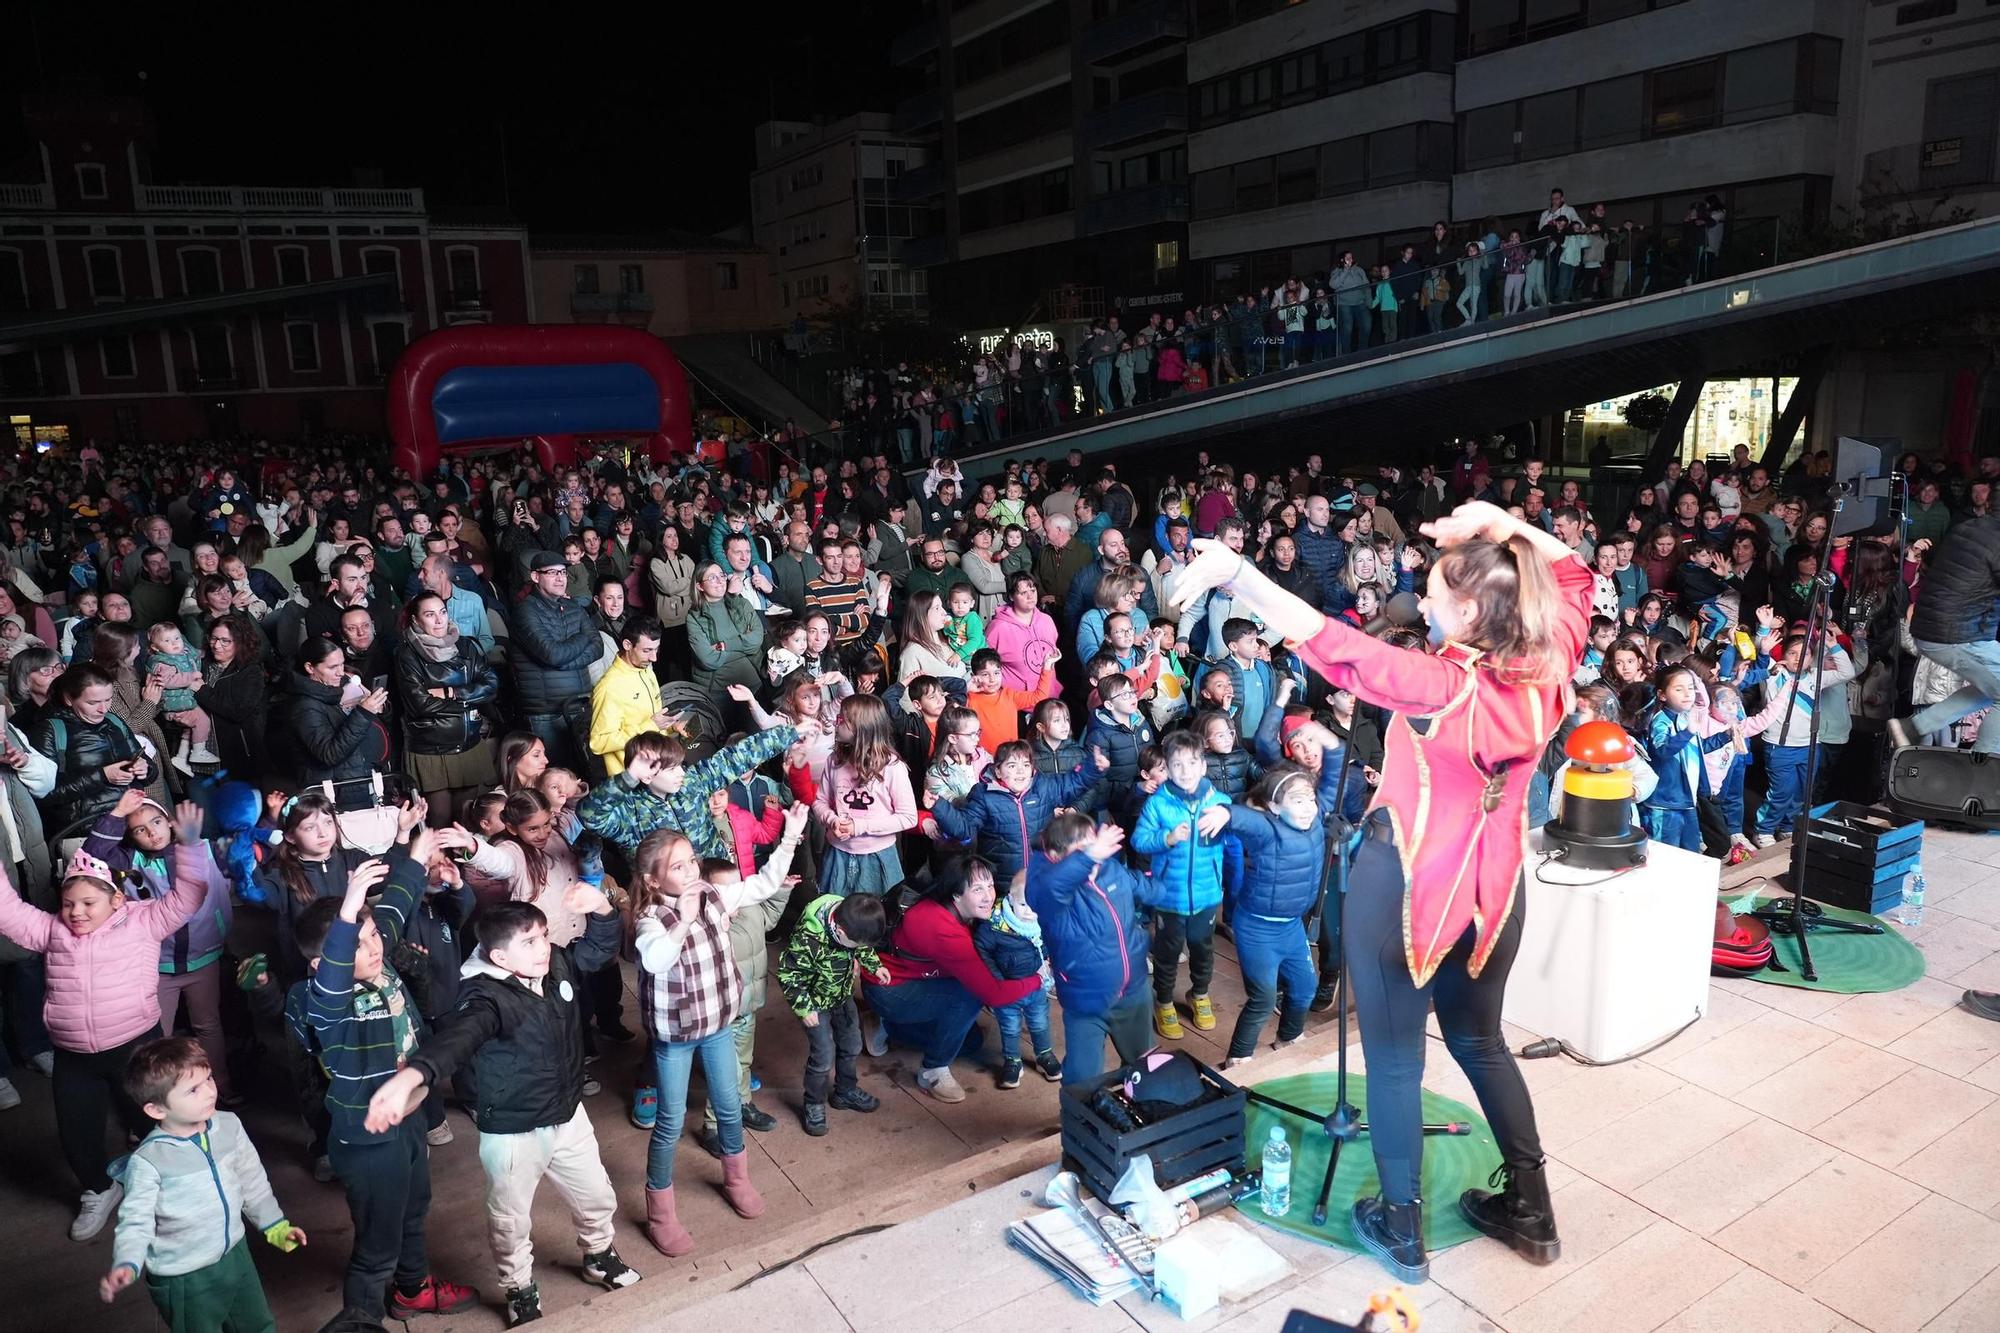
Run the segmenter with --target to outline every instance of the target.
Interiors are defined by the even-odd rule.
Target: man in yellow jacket
[[[622,771],[624,750],[628,739],[642,732],[664,730],[672,719],[664,707],[654,668],[663,631],[658,621],[646,615],[629,618],[620,635],[620,650],[592,690],[589,749],[601,758],[609,775],[616,776]]]

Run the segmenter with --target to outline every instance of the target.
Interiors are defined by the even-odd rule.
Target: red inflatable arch
[[[464,325],[433,331],[409,346],[398,361],[389,382],[387,413],[394,463],[420,480],[432,474],[445,454],[531,439],[546,467],[562,467],[576,458],[581,438],[635,438],[654,459],[693,451],[690,405],[683,368],[662,341],[642,331],[616,326],[584,325],[485,326]]]

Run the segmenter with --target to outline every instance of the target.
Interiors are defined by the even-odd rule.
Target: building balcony
[[[943,88],[934,88],[916,94],[900,102],[892,115],[892,126],[897,132],[909,133],[942,123],[947,98]]]
[[[1934,194],[1949,190],[1983,187],[2000,182],[2000,172],[1996,172],[1994,143],[1965,135],[1868,152],[1864,157],[1857,191],[1863,205],[1880,206],[1908,196]]]
[[[891,63],[897,66],[912,65],[939,46],[938,24],[934,15],[927,15],[924,20],[899,34],[891,40],[888,53]]]
[[[1113,148],[1168,134],[1185,134],[1188,120],[1188,95],[1184,90],[1166,89],[1120,103],[1087,116],[1082,127],[1085,148],[1094,149]]]
[[[909,239],[903,242],[898,257],[901,263],[911,268],[930,268],[946,263],[951,258],[947,237],[940,235]]]
[[[422,214],[425,210],[422,189],[249,187],[173,185],[143,185],[136,205],[141,211],[170,212],[378,214]]]
[[[1187,6],[1183,0],[1146,0],[1146,2],[1128,7],[1109,18],[1085,28],[1078,42],[1080,54],[1086,63],[1105,64],[1124,60],[1171,45],[1186,42],[1188,35]]]
[[[1090,199],[1083,204],[1081,222],[1086,233],[1095,234],[1163,223],[1185,223],[1189,216],[1189,187],[1183,183],[1157,183]]]
[[[595,322],[613,318],[630,319],[636,317],[640,323],[654,312],[654,298],[650,293],[622,293],[571,293],[570,307],[573,318],[583,322]]]
[[[0,209],[52,209],[55,204],[53,188],[46,182],[31,183],[0,183]]]
[[[486,310],[491,308],[489,294],[485,289],[475,288],[452,288],[448,294],[448,305],[454,310]]]
[[[949,174],[942,160],[934,160],[921,166],[908,169],[889,180],[887,191],[890,201],[900,203],[916,203],[943,196],[949,185]]]

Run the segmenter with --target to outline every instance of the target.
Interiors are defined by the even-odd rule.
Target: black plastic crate
[[[1089,1104],[1096,1092],[1119,1081],[1123,1071],[1118,1069],[1079,1087],[1064,1086],[1060,1095],[1062,1144],[1065,1161],[1095,1197],[1106,1200],[1132,1158],[1142,1153],[1150,1154],[1157,1183],[1165,1189],[1223,1167],[1240,1174],[1245,1160],[1245,1093],[1214,1070],[1197,1062],[1202,1080],[1220,1095],[1161,1120],[1121,1132],[1103,1119]]]
[[[1900,903],[1903,878],[1920,857],[1924,822],[1900,817],[1880,809],[1847,802],[1832,802],[1813,808],[1802,833],[1803,885],[1804,896],[1833,906],[1878,914]]]

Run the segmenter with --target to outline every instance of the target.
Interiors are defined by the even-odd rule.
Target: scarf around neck
[[[455,623],[448,622],[442,635],[429,635],[412,626],[407,632],[408,639],[429,660],[441,663],[451,661],[457,657],[460,632]]]

